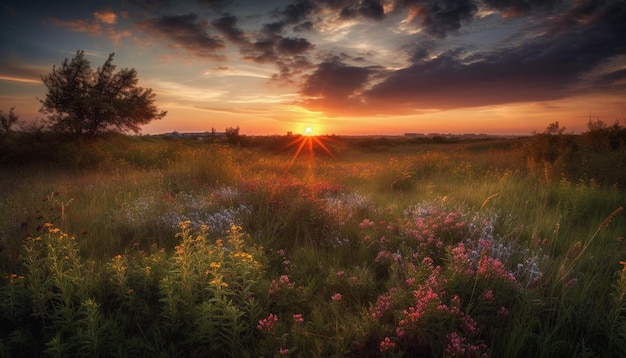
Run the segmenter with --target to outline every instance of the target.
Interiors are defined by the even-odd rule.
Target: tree
[[[240,133],[239,135],[240,127],[238,126],[234,128],[232,127],[227,127],[225,130],[225,135],[227,139],[230,143],[235,144],[239,143],[240,139]]]
[[[0,138],[4,138],[8,135],[10,131],[12,126],[18,121],[18,116],[14,112],[14,107],[12,107],[8,113],[6,113],[0,109]]]
[[[114,53],[110,54],[103,66],[94,72],[91,67],[90,62],[84,57],[84,51],[78,51],[75,57],[70,61],[66,58],[60,68],[53,66],[52,72],[46,76],[41,77],[44,85],[49,89],[44,100],[38,99],[42,104],[41,113],[47,114],[52,129],[77,136],[93,136],[97,134],[108,132],[124,132],[128,131],[139,132],[140,126],[146,124],[155,119],[162,119],[168,112],[158,110],[155,104],[155,95],[151,89],[145,89],[137,86],[137,73],[135,69],[122,69],[115,73],[116,66],[112,64]]]

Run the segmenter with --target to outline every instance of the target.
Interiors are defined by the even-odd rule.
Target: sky
[[[313,134],[363,135],[417,133],[475,133],[524,135],[542,131],[555,120],[572,132],[585,131],[588,119],[626,123],[626,0],[274,0],[73,0],[61,1],[5,0],[0,8],[0,108],[6,112],[12,107],[23,122],[44,118],[38,98],[45,98],[46,89],[40,78],[82,50],[94,69],[102,65],[112,52],[117,69],[132,68],[138,71],[139,86],[154,90],[157,106],[169,114],[144,126],[141,133],[224,131],[228,127],[240,127],[241,134],[254,135],[302,133],[309,127]]]

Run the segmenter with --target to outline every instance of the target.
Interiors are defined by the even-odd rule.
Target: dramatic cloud
[[[110,24],[115,24],[117,19],[117,18],[116,14],[110,11],[104,11],[100,12],[95,12],[93,17],[103,23]]]
[[[562,2],[558,0],[483,0],[485,4],[489,7],[502,13],[504,17],[516,16],[530,12],[534,9],[546,9],[552,7],[556,3]]]
[[[600,98],[606,103],[618,103],[626,89],[626,8],[624,0],[285,0],[270,2],[247,0],[125,0],[104,4],[69,0],[71,5],[60,8],[49,2],[41,2],[37,8],[16,0],[0,11],[0,52],[13,61],[13,55],[34,67],[58,62],[59,53],[83,49],[92,53],[115,51],[125,63],[139,67],[148,81],[161,76],[171,83],[195,81],[214,93],[249,94],[240,103],[257,102],[252,91],[266,99],[266,91],[279,93],[283,106],[303,111],[314,110],[329,116],[345,117],[443,112],[480,106],[519,108],[534,103],[558,100],[559,105],[574,98]],[[33,76],[5,70],[0,71],[0,83],[27,83]],[[176,97],[177,91],[169,91],[167,96]],[[577,102],[576,110],[584,107]]]
[[[212,22],[212,25],[223,34],[225,35],[227,39],[236,44],[242,45],[243,44],[248,44],[248,40],[245,34],[241,29],[237,28],[237,17],[229,14],[225,14],[224,16]]]
[[[363,106],[360,100],[360,94],[367,84],[370,79],[380,69],[371,67],[357,67],[344,64],[339,58],[334,58],[320,64],[312,75],[308,77],[301,90],[301,94],[305,99],[301,104],[311,109],[318,110],[322,110],[332,114],[338,113],[349,112]]]
[[[146,33],[164,38],[169,39],[173,48],[182,48],[188,53],[200,57],[216,58],[216,51],[225,48],[224,42],[220,38],[212,36],[208,33],[208,24],[195,14],[189,14],[185,15],[173,15],[165,16],[155,19],[144,21],[140,25]]]
[[[409,22],[416,23],[430,35],[441,38],[447,36],[448,34],[457,32],[463,24],[472,20],[478,9],[474,0],[442,0],[438,1],[422,0],[416,2],[410,8]]]
[[[382,5],[379,1],[373,0],[365,0],[363,1],[357,1],[344,7],[340,13],[340,18],[345,19],[350,19],[357,18],[361,16],[368,19],[377,20],[382,20],[384,17],[384,10]]]
[[[536,34],[523,41],[486,52],[474,52],[471,47],[450,49],[442,52],[434,41],[425,41],[416,45],[412,53],[410,66],[394,71],[383,80],[376,83],[372,83],[371,69],[347,66],[336,63],[322,63],[302,87],[302,94],[317,97],[305,103],[309,108],[322,109],[331,114],[343,111],[337,104],[346,102],[359,107],[363,111],[373,114],[388,112],[391,106],[396,111],[410,112],[415,109],[448,109],[519,102],[552,100],[582,93],[588,90],[579,86],[582,76],[600,65],[608,58],[626,53],[626,43],[620,40],[626,37],[626,8],[617,6],[614,2],[606,2],[601,6],[576,5],[552,21],[545,21]],[[446,3],[439,2],[423,14],[421,25],[426,26],[428,32],[440,37],[457,30],[461,19],[470,19],[476,8],[469,2],[454,2],[447,12],[442,10]],[[530,2],[500,2],[503,10],[529,11],[534,4]],[[597,84],[612,84],[624,78],[624,68],[603,75]]]
[[[74,32],[80,32],[98,36],[105,35],[112,40],[114,44],[117,44],[121,38],[132,35],[129,30],[125,30],[117,31],[114,26],[117,21],[117,15],[111,11],[97,11],[93,13],[93,18],[88,20],[81,19],[69,20],[65,20],[54,18],[49,20],[53,25],[65,28]]]
[[[300,54],[312,48],[313,46],[309,41],[303,38],[281,38],[277,43],[277,51],[282,54],[289,55],[295,55]]]
[[[314,2],[307,0],[303,0],[295,3],[287,5],[281,13],[284,19],[284,22],[288,24],[297,24],[307,20],[308,16],[312,14],[318,7]]]

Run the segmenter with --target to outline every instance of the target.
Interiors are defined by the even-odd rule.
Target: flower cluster
[[[385,313],[391,310],[392,306],[392,302],[394,295],[397,291],[396,288],[391,288],[387,294],[380,295],[377,299],[374,306],[369,308],[369,312],[370,316],[374,319],[378,319],[382,318]]]
[[[278,318],[279,317],[274,314],[270,313],[267,317],[260,320],[259,321],[257,327],[258,330],[265,333],[271,334],[275,332],[277,321],[278,323]]]
[[[280,292],[286,289],[293,288],[294,288],[295,284],[295,283],[290,281],[290,279],[288,275],[281,275],[278,281],[274,279],[271,282],[269,290],[269,296],[274,299],[278,296]]]
[[[395,342],[391,341],[389,337],[385,337],[385,339],[384,340],[380,342],[380,352],[385,352],[391,350],[392,350],[395,348],[396,344]]]

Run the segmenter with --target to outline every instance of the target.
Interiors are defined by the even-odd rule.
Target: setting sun
[[[312,129],[311,127],[307,127],[305,130],[305,135],[309,136],[312,135]]]

